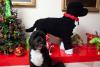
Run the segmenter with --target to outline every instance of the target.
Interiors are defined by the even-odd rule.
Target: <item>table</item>
[[[74,54],[70,55],[65,54],[64,51],[65,50],[60,50],[61,53],[59,54],[60,53],[56,53],[59,51],[55,51],[51,56],[52,59],[56,62],[61,61],[65,63],[72,63],[87,62],[91,62],[100,61],[100,54],[98,54],[95,48],[95,46],[89,46],[85,45],[83,46],[78,46],[74,47]],[[10,55],[6,56],[7,55],[0,54],[0,66],[7,66],[22,65],[29,65],[29,51],[27,51],[25,55],[21,57],[18,57],[14,55]]]

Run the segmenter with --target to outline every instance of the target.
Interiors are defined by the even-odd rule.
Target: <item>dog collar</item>
[[[64,16],[76,21],[76,23],[77,21],[79,26],[79,18],[67,13],[64,13]]]

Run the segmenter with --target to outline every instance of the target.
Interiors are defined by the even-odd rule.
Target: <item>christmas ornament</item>
[[[88,42],[94,38],[99,38],[98,32],[96,31],[95,33],[97,34],[94,34],[86,33],[87,37],[87,43],[90,43]]]
[[[5,13],[5,17],[10,17],[11,15],[11,0],[5,0],[5,6],[6,8]]]
[[[4,37],[3,36],[2,32],[3,30],[3,29],[0,25],[0,38]]]
[[[0,50],[0,54],[4,53],[2,52],[4,51]]]
[[[9,55],[10,54],[9,51],[9,47],[10,46],[6,45],[2,48],[5,48],[3,50],[5,55]]]
[[[100,38],[95,37],[95,38],[92,39],[88,42],[91,44],[95,44],[97,48],[97,50],[100,50]]]
[[[18,45],[18,46],[15,50],[14,54],[17,56],[23,56],[24,54],[24,48],[20,45]]]
[[[0,54],[4,53],[3,52],[3,48],[0,43]]]
[[[9,48],[9,53],[13,53],[14,50],[13,45],[14,45],[10,40],[8,44]]]
[[[88,44],[90,40],[94,38],[94,35],[89,33],[86,33],[87,37],[87,42]]]
[[[0,17],[0,21],[1,23],[4,22],[4,18],[1,16]]]

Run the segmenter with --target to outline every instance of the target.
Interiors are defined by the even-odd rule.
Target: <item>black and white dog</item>
[[[29,54],[30,58],[29,60],[30,62],[30,67],[65,67],[63,63],[62,62],[56,63],[54,63],[50,57],[48,49],[46,47],[46,40],[45,33],[44,33],[41,31],[36,30],[38,31],[33,31],[33,32],[30,37],[29,41],[30,47],[30,56]]]

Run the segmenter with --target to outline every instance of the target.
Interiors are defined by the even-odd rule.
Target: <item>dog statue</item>
[[[41,31],[36,30],[38,31],[33,31],[33,32],[30,37],[29,41],[30,47],[30,54],[29,52],[30,56],[30,60],[29,58],[30,63],[30,67],[65,67],[63,63],[61,62],[57,63],[53,62],[49,54],[49,52],[47,48],[46,47],[46,38],[45,33],[44,33]]]
[[[75,26],[75,21],[79,21],[78,17],[82,17],[86,15],[87,15],[88,11],[88,9],[84,8],[81,2],[72,2],[70,3],[69,3],[67,7],[67,11],[65,12],[63,17],[59,18],[46,18],[37,20],[33,26],[28,29],[26,29],[26,32],[32,32],[36,27],[36,31],[37,30],[43,31],[46,35],[48,33],[61,38],[61,39],[64,44],[64,46],[65,50],[72,49],[73,48],[71,44],[71,36],[74,34],[72,33],[74,28],[75,28],[76,24]]]

